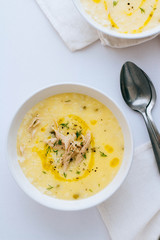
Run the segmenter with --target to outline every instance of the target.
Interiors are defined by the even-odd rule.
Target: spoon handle
[[[153,127],[152,125],[149,120],[147,115],[146,112],[142,112],[143,117],[145,121],[147,128],[150,138],[152,145],[152,146],[154,153],[158,168],[159,170],[159,174],[160,172],[160,147],[158,142],[157,139],[156,135],[155,135],[152,126],[153,128],[154,124],[153,125]]]
[[[160,148],[160,134],[153,120],[150,109],[147,109],[146,112],[147,117],[153,132],[154,132],[156,138],[159,146]]]

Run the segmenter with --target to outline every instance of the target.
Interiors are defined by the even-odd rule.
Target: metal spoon
[[[153,107],[156,100],[156,96],[154,87],[146,73],[145,73],[137,66],[134,63],[130,62],[126,62],[123,66],[121,72],[120,79],[121,91],[124,99],[128,106],[132,109],[141,113],[145,121],[151,141],[154,153],[159,171],[160,173],[160,135],[155,125],[151,116],[151,111]]]

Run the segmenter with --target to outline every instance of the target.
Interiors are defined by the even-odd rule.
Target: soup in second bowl
[[[45,194],[52,196],[56,198],[70,200],[86,198],[95,194],[105,188],[114,178],[118,172],[122,163],[124,148],[124,142],[122,130],[117,120],[111,111],[104,105],[98,101],[86,95],[74,93],[65,93],[50,97],[36,104],[25,116],[18,131],[17,140],[17,152],[19,164],[28,180],[38,189]]]
[[[82,5],[85,10],[95,21],[103,26],[117,31],[121,33],[129,33],[133,34],[142,32],[160,25],[160,0],[81,0]]]

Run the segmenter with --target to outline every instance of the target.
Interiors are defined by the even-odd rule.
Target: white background
[[[158,97],[153,115],[159,128],[160,124],[159,118],[160,112],[160,38],[155,39],[147,43],[135,47],[124,49],[119,49],[103,48],[98,41],[87,48],[75,53],[71,53],[64,44],[43,14],[37,5],[34,0],[0,0],[0,106],[1,111],[0,118],[0,224],[0,240],[60,240],[91,240],[103,240],[109,239],[106,229],[102,221],[96,208],[78,212],[65,212],[55,211],[42,206],[33,201],[20,190],[12,178],[8,169],[5,156],[6,149],[6,135],[9,123],[16,110],[27,97],[35,91],[50,84],[60,82],[78,82],[85,83],[98,89],[102,90],[116,101],[124,111],[129,121],[133,132],[135,147],[149,140],[145,126],[141,117],[137,113],[130,110],[125,104],[121,96],[119,84],[119,75],[122,64],[128,60],[132,61],[139,65],[151,78],[156,88]]]

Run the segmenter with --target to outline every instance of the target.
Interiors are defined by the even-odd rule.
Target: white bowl
[[[8,134],[7,145],[7,156],[10,170],[13,176],[18,184],[25,193],[38,202],[46,206],[54,209],[65,210],[79,210],[89,208],[101,203],[110,197],[120,186],[126,177],[130,168],[132,160],[133,148],[132,137],[130,129],[127,121],[122,112],[113,100],[112,100],[103,93],[93,88],[80,84],[64,83],[50,86],[39,91],[35,93],[25,101],[16,113],[11,123]],[[116,117],[122,129],[124,137],[124,155],[122,164],[118,173],[111,183],[100,192],[90,197],[85,199],[75,200],[70,201],[57,199],[46,195],[42,193],[31,184],[25,176],[18,162],[17,157],[16,143],[17,139],[17,133],[22,120],[27,112],[36,104],[40,101],[56,94],[64,93],[66,92],[74,92],[88,95],[98,100],[108,107],[113,113]]]
[[[105,34],[109,35],[113,37],[124,39],[141,39],[150,37],[155,35],[155,36],[160,33],[160,25],[152,29],[150,29],[146,31],[139,33],[134,34],[130,34],[120,33],[116,31],[103,26],[95,21],[89,14],[87,14],[83,7],[81,3],[81,0],[72,0],[75,5],[81,14],[87,21],[90,24],[95,28],[100,31],[104,33]]]

